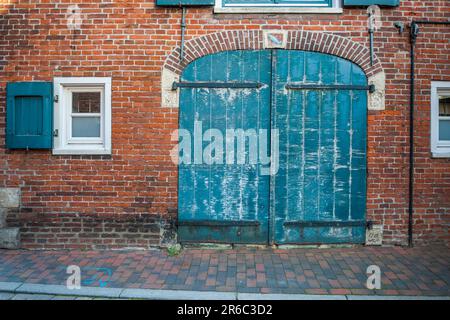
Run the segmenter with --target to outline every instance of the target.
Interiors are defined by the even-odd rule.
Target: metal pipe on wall
[[[415,165],[414,146],[415,142],[414,138],[415,123],[414,125],[415,111],[415,47],[420,31],[419,24],[430,25],[450,25],[450,21],[426,21],[420,20],[418,21],[412,21],[410,29],[410,40],[411,48],[410,52],[411,66],[410,77],[411,81],[410,88],[410,137],[409,172],[409,194],[408,217],[408,243],[409,247],[413,247],[413,227],[414,205],[414,177]]]
[[[180,56],[180,61],[183,62],[184,60],[185,53],[184,50],[185,39],[186,25],[186,15],[187,9],[184,5],[182,8],[181,28],[181,37]]]

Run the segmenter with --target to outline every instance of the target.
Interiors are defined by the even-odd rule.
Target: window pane
[[[73,92],[72,99],[72,113],[100,113],[101,107],[100,109],[101,101],[101,92]]]
[[[281,5],[285,6],[294,5],[308,5],[312,6],[317,5],[326,6],[324,5],[331,6],[332,3],[331,0],[223,0],[223,5],[243,5],[241,6],[250,5]]]
[[[274,4],[274,0],[224,0],[223,3],[224,4],[262,4]]]
[[[100,137],[100,117],[72,117],[72,138],[85,138]]]
[[[439,140],[443,141],[444,140],[450,141],[450,120],[440,120],[439,123]]]
[[[446,96],[440,96],[439,99],[439,110],[440,116],[450,116],[450,97]]]

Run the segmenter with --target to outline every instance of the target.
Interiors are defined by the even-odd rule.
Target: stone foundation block
[[[0,248],[3,249],[19,249],[20,247],[20,229],[18,228],[2,228],[4,229],[0,229]]]
[[[6,227],[6,221],[7,209],[5,208],[0,208],[0,229]]]
[[[19,208],[20,204],[20,189],[18,188],[0,188],[0,208]]]

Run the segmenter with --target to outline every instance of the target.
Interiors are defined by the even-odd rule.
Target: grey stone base
[[[149,249],[159,246],[161,237],[161,219],[159,215],[153,214],[118,213],[113,215],[109,214],[93,213],[36,213],[18,210],[10,210],[7,218],[8,226],[20,228],[22,241],[21,248],[34,250],[57,249],[98,250],[133,249]],[[48,231],[52,230],[51,236]]]
[[[18,228],[2,228],[4,229],[0,229],[0,248],[3,249],[19,249],[20,247],[20,229]]]
[[[6,227],[6,221],[7,209],[5,208],[0,208],[0,229]]]

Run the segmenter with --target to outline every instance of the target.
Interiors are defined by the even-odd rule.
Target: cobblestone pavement
[[[114,288],[129,288],[259,293],[361,295],[450,296],[450,251],[449,247],[407,248],[394,247],[390,248],[356,247],[354,248],[306,249],[293,249],[289,250],[242,248],[230,250],[196,249],[184,249],[180,255],[172,257],[162,250],[136,251],[14,251],[0,250],[0,282],[18,282],[61,285],[65,285],[68,276],[67,267],[74,264],[81,268],[82,286]],[[381,268],[382,290],[368,290],[366,286],[367,278],[366,269],[373,264]]]

